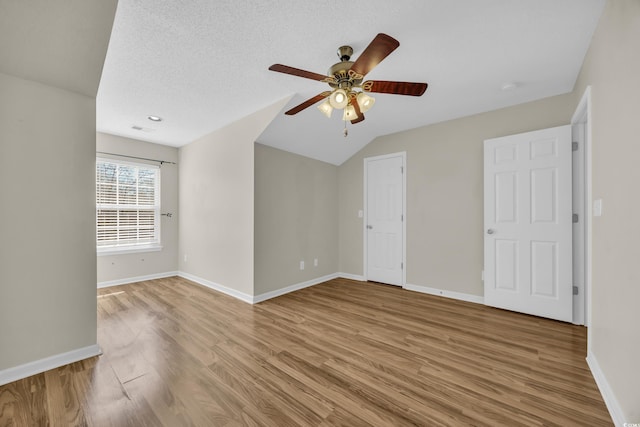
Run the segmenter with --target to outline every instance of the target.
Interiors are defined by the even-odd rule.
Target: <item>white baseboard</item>
[[[223,293],[251,304],[255,304],[270,299],[292,292],[312,286],[337,278],[344,278],[359,281],[366,281],[363,276],[346,273],[335,273],[310,280],[258,295],[249,295],[197,276],[180,271],[169,274],[179,276],[209,288]],[[445,290],[410,284],[406,284],[403,289],[445,297],[480,304],[484,303],[483,297],[474,295]]]
[[[329,275],[292,285],[273,291],[254,296],[253,301],[254,304],[286,294],[292,292],[312,286],[340,277],[337,273]]]
[[[361,275],[356,275],[348,273],[341,273],[341,272],[336,274],[336,277],[348,279],[358,281],[366,281],[365,277]]]
[[[481,296],[445,290],[423,286],[410,284],[404,284],[403,289],[434,295],[445,297],[458,300],[480,304],[484,304],[484,298]]]
[[[223,293],[248,303],[253,304],[259,303],[282,295],[312,286],[340,277],[344,277],[341,274],[335,273],[292,285],[276,290],[253,296],[249,295],[197,276],[183,272],[178,272],[177,275],[209,288]]]
[[[625,422],[623,412],[607,381],[605,376],[592,352],[589,351],[586,360],[597,385],[612,419],[616,427],[623,427],[631,423]]]
[[[196,283],[209,288],[233,297],[247,303],[253,304],[253,296],[238,291],[208,280],[195,276],[191,274],[179,271],[177,274],[178,276],[192,281]]]
[[[103,354],[100,347],[96,344],[49,357],[31,362],[11,368],[0,371],[0,386],[34,375],[53,369],[72,363]]]
[[[172,271],[170,272],[166,272],[148,275],[127,278],[108,281],[98,282],[97,287],[102,288],[121,285],[143,281],[163,278],[177,276],[179,271]]]

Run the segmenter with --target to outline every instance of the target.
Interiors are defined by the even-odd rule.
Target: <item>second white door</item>
[[[571,130],[569,125],[489,140],[484,142],[484,177],[485,271],[484,296],[485,304],[511,310],[570,322],[572,318],[572,197]]]
[[[366,241],[366,268],[367,280],[402,286],[403,282],[404,254],[404,234],[403,230],[404,212],[404,153],[365,159],[366,197],[366,221],[365,225]]]

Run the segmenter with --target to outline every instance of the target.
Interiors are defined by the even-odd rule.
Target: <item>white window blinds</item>
[[[98,158],[96,170],[96,193],[97,249],[129,249],[141,246],[155,246],[160,244],[160,169],[156,166],[144,164],[138,164]]]

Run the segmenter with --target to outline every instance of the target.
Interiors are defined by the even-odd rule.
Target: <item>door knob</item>
[[[373,227],[374,226],[370,225],[365,226],[368,228],[366,229],[373,229]]]
[[[492,229],[488,229],[487,232],[487,234],[491,234],[490,235],[495,233],[496,232]]]

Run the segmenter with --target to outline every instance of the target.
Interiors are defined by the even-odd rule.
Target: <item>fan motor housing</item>
[[[341,61],[330,67],[327,74],[336,78],[337,83],[329,83],[330,86],[334,88],[342,88],[347,89],[361,84],[363,79],[354,79],[349,75],[349,71],[354,63],[350,58],[353,53],[353,50],[351,46],[342,46],[337,49],[337,54]]]

